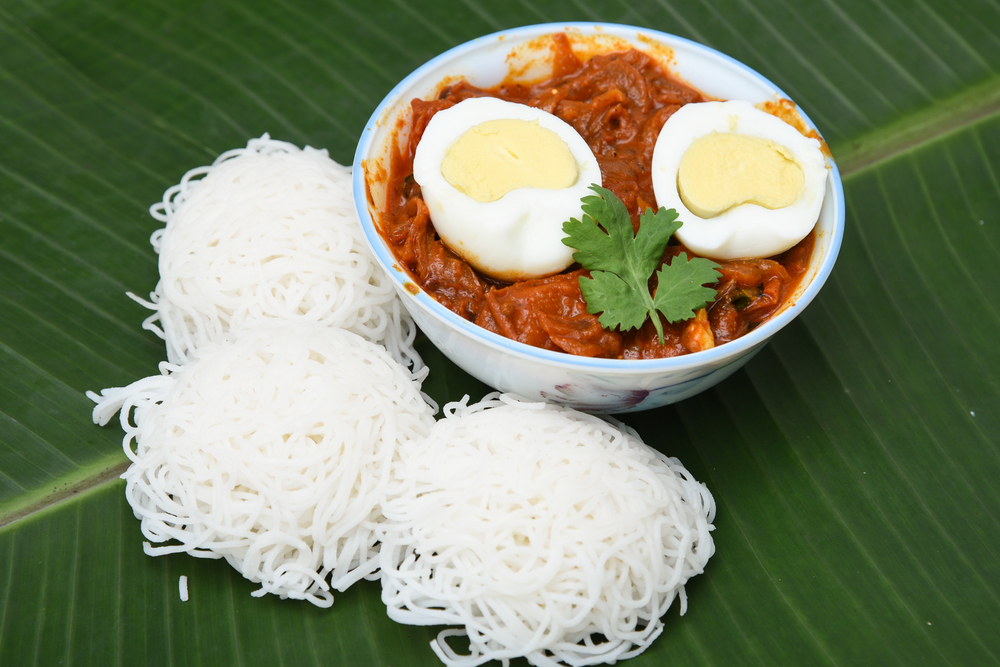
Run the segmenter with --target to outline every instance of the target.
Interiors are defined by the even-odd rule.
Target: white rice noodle
[[[609,664],[642,653],[662,630],[661,617],[679,595],[681,615],[686,611],[685,581],[702,572],[715,547],[711,536],[716,506],[710,492],[678,462],[645,445],[633,429],[566,408],[493,393],[476,405],[451,402],[426,439],[404,443],[382,510],[386,520],[379,526],[382,597],[391,618],[404,624],[461,626],[441,632],[431,647],[446,665],[469,666],[523,656],[534,666]],[[460,656],[445,640],[464,633],[470,642],[470,654]]]
[[[351,169],[330,160],[326,151],[273,140],[266,134],[249,142],[246,148],[224,152],[212,165],[191,169],[149,212],[166,226],[152,234],[151,242],[159,257],[160,280],[148,301],[130,294],[133,299],[156,311],[142,325],[165,340],[168,361],[179,364],[188,362],[205,343],[217,341],[248,321],[302,319],[348,330],[385,346],[393,357],[419,374],[423,366],[412,345],[417,330],[366,243],[353,201]]]
[[[120,406],[124,451],[133,463],[121,477],[127,480],[126,497],[141,525],[147,555],[181,552],[203,558],[224,558],[246,578],[261,585],[255,596],[270,593],[327,607],[333,603],[331,587],[341,590],[377,569],[376,523],[382,519],[378,499],[384,493],[397,447],[403,440],[424,438],[435,420],[410,373],[381,348],[352,333],[309,322],[261,324],[222,344],[206,343],[198,359],[182,366],[162,365],[164,375],[143,379],[128,387],[87,394],[95,401],[94,422],[105,423]]]

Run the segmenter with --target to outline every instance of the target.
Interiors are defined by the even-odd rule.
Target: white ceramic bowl
[[[618,360],[583,358],[524,345],[483,329],[449,311],[420,289],[397,263],[376,228],[380,202],[384,201],[387,158],[400,121],[408,118],[412,98],[433,98],[445,80],[463,76],[479,87],[496,86],[514,70],[527,81],[544,79],[548,52],[546,35],[562,31],[568,34],[578,56],[633,47],[645,51],[665,65],[668,70],[711,97],[765,102],[788,98],[779,88],[756,72],[728,56],[694,42],[657,31],[613,24],[570,23],[527,26],[485,36],[451,49],[421,66],[397,85],[374,112],[361,137],[354,160],[354,195],[367,240],[419,327],[437,347],[464,370],[492,387],[593,412],[623,412],[651,409],[687,398],[717,384],[745,364],[773,335],[802,312],[819,291],[834,266],[843,235],[845,206],[841,178],[833,160],[810,266],[784,310],[739,339],[699,353],[658,360]],[[800,109],[799,114],[807,127],[816,128]],[[396,138],[403,146],[408,136],[404,130]]]

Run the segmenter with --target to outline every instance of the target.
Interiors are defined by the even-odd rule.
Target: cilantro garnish
[[[584,220],[571,219],[563,224],[564,244],[575,249],[574,260],[590,271],[591,278],[580,277],[579,282],[589,314],[600,314],[598,320],[603,327],[627,330],[640,327],[647,317],[651,318],[662,345],[664,336],[658,312],[671,322],[689,319],[701,308],[715,298],[715,290],[703,285],[716,282],[721,275],[718,265],[710,260],[679,255],[657,272],[657,288],[654,296],[649,293],[648,280],[659,264],[668,240],[682,225],[674,209],[647,210],[641,215],[639,231],[634,236],[628,211],[622,201],[611,191],[593,184],[590,188],[597,194],[582,197]]]

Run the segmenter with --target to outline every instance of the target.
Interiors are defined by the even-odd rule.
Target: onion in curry
[[[789,250],[771,258],[719,261],[722,276],[714,286],[717,298],[689,320],[673,323],[662,320],[665,341],[661,344],[650,320],[638,329],[624,331],[603,329],[596,315],[588,313],[578,280],[588,272],[576,265],[557,275],[507,284],[479,274],[439,240],[412,173],[413,154],[427,124],[434,114],[470,97],[491,96],[540,108],[568,122],[587,141],[601,168],[603,185],[624,202],[637,229],[641,211],[656,207],[651,178],[651,157],[659,132],[666,120],[684,104],[709,100],[699,92],[670,75],[653,59],[637,49],[598,55],[582,63],[574,54],[566,35],[553,35],[554,71],[550,78],[532,85],[506,83],[486,90],[461,81],[445,86],[434,100],[413,99],[409,144],[391,155],[381,233],[398,261],[419,286],[448,309],[486,329],[529,345],[583,356],[628,359],[650,359],[683,355],[737,339],[777,312],[806,272],[815,240],[815,230]],[[683,252],[694,255],[673,238],[664,253],[663,262]]]

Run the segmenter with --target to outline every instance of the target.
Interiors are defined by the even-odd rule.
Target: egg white
[[[597,159],[586,142],[570,125],[550,113],[525,105],[485,97],[468,99],[435,114],[426,127],[415,153],[413,164],[414,179],[419,184],[435,230],[447,246],[480,272],[498,279],[513,281],[542,277],[558,273],[572,264],[573,249],[563,244],[563,222],[582,216],[581,198],[592,193],[588,189],[591,184],[603,184]],[[571,186],[557,190],[525,187],[512,190],[496,201],[479,202],[453,187],[441,174],[441,163],[451,146],[468,130],[483,122],[498,119],[537,121],[540,126],[556,133],[568,146],[577,164],[579,176]]]
[[[805,237],[817,222],[824,198],[829,169],[818,140],[804,136],[793,126],[745,101],[688,103],[672,115],[664,125],[655,144],[652,159],[652,180],[658,206],[676,209],[683,225],[675,234],[685,246],[698,255],[720,260],[769,257],[789,249]],[[734,132],[773,141],[786,147],[801,167],[805,177],[802,193],[794,203],[782,208],[770,209],[751,203],[740,204],[712,218],[701,218],[686,207],[678,192],[677,177],[679,165],[686,151],[696,139],[713,132]]]

